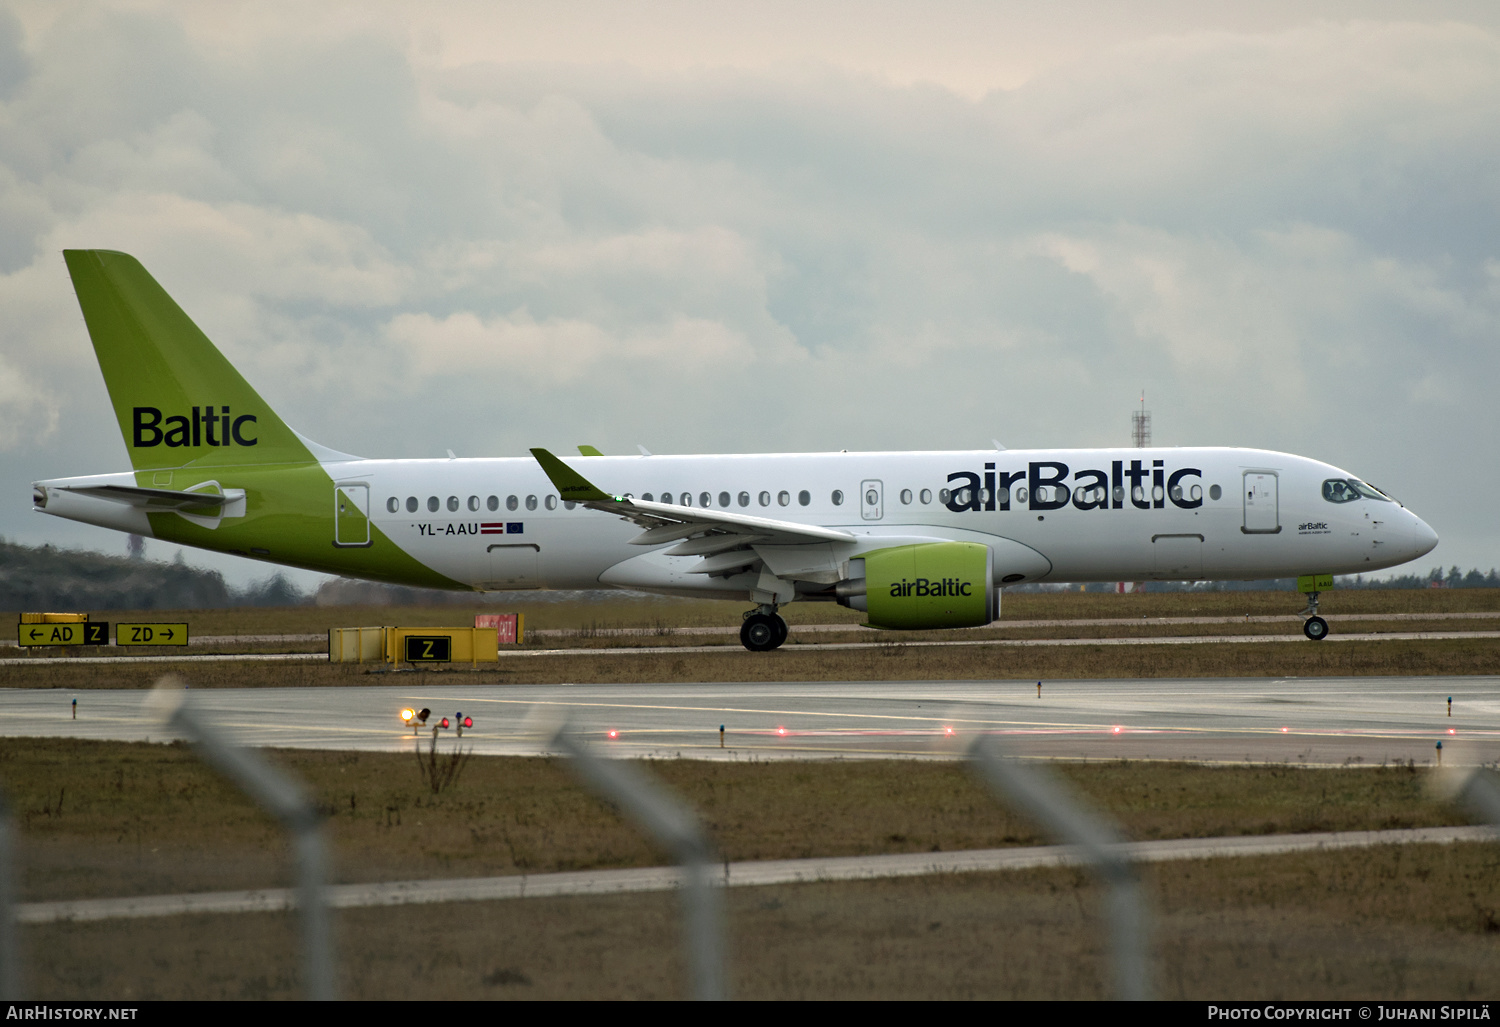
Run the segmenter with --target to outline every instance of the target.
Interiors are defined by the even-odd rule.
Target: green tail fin
[[[102,250],[66,250],[64,255],[134,470],[188,466],[315,462],[307,446],[273,411],[135,258],[122,253]]]

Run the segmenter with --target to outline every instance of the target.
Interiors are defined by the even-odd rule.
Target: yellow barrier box
[[[391,627],[386,629],[386,641],[384,655],[387,662],[432,663],[459,663],[498,662],[497,634],[494,628],[454,627]]]
[[[329,662],[334,663],[379,663],[385,661],[385,627],[370,627],[331,628],[329,632]]]
[[[461,663],[498,662],[497,630],[493,627],[386,627],[332,628],[329,633],[329,662],[336,663]]]

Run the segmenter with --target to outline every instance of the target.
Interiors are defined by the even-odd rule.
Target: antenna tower
[[[1144,389],[1141,395],[1141,410],[1132,413],[1132,434],[1134,446],[1138,448],[1148,448],[1151,444],[1151,413],[1145,408]]]

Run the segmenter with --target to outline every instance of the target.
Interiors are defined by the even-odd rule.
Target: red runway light
[[[945,735],[950,736],[954,735],[954,729],[950,726],[945,728]]]
[[[1288,733],[1289,729],[1289,728],[1284,726],[1280,729],[1282,733]]]
[[[1122,729],[1118,724],[1112,728],[1113,733],[1117,734],[1121,733]]]
[[[1453,735],[1456,733],[1456,729],[1448,729],[1448,734]]]
[[[444,729],[449,728],[450,724],[448,718],[444,717],[440,722],[440,727]]]
[[[470,717],[465,717],[463,720],[463,726],[466,728],[471,728],[473,725],[473,719]]]
[[[787,732],[785,727],[779,726],[777,730],[778,735],[785,736]]]
[[[611,729],[607,732],[607,736],[611,739],[616,739],[618,736],[618,731],[615,729]]]

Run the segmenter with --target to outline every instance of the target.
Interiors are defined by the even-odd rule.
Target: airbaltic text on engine
[[[1147,468],[1142,460],[1114,460],[1109,472],[1092,468],[1070,473],[1069,465],[1056,461],[1032,461],[1024,471],[996,471],[996,464],[986,463],[983,475],[972,471],[955,471],[946,477],[952,487],[945,506],[953,512],[1011,510],[1012,486],[1016,486],[1017,498],[1033,511],[1058,510],[1070,504],[1080,510],[1123,509],[1128,501],[1136,509],[1163,509],[1168,501],[1181,509],[1194,509],[1202,506],[1201,486],[1196,483],[1185,484],[1185,479],[1202,477],[1201,469],[1186,467],[1167,473],[1164,460],[1154,459]],[[1028,494],[1018,495],[1023,487]]]
[[[945,578],[938,581],[932,581],[926,578],[918,578],[914,581],[902,580],[898,582],[892,582],[889,588],[891,598],[912,596],[926,597],[973,596],[973,582],[950,578]]]

